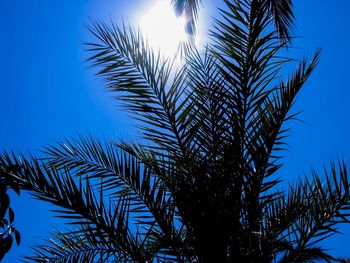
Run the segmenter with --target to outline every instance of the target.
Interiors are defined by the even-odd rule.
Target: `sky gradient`
[[[87,56],[83,42],[90,40],[91,35],[86,28],[90,17],[98,20],[119,22],[123,19],[132,22],[153,4],[151,0],[74,0],[63,0],[59,1],[47,0],[1,0],[0,5],[0,108],[1,117],[0,136],[0,148],[26,153],[39,153],[41,147],[66,137],[70,138],[90,134],[106,138],[117,137],[127,138],[132,132],[132,123],[119,108],[109,93],[105,92],[102,81],[94,76],[94,72],[84,60]],[[304,121],[292,123],[293,131],[288,140],[289,150],[284,153],[284,165],[278,176],[293,183],[297,177],[309,173],[312,167],[320,171],[332,159],[342,156],[350,165],[350,113],[349,109],[350,87],[349,81],[350,71],[350,34],[348,25],[350,25],[350,0],[337,0],[335,4],[325,0],[318,1],[295,1],[296,27],[294,31],[295,39],[292,51],[299,58],[309,55],[317,48],[322,48],[321,62],[298,97],[295,110],[304,110],[300,117]],[[22,234],[22,243],[19,248],[13,247],[11,253],[6,256],[4,262],[18,262],[19,254],[28,252],[28,246],[38,242],[52,230],[52,226],[60,227],[61,223],[48,212],[48,205],[33,200],[27,195],[23,193],[20,198],[13,198],[13,205],[16,215],[16,225]],[[335,237],[326,244],[335,250],[331,253],[340,256],[349,256],[348,247],[350,240],[350,227],[342,227],[344,235]],[[209,18],[215,14],[214,9],[221,1],[203,0],[203,19],[200,24],[203,29],[211,25]]]

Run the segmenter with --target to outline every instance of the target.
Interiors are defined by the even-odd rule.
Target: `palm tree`
[[[305,58],[299,62],[294,72],[283,78],[282,68],[295,61],[283,55],[288,44],[280,39],[290,35],[281,33],[281,27],[271,17],[271,8],[265,0],[225,0],[226,6],[211,32],[212,44],[201,50],[191,49],[186,55],[184,65],[176,67],[172,61],[152,52],[140,33],[126,26],[120,27],[94,22],[90,29],[98,40],[90,44],[91,60],[99,69],[98,74],[103,77],[109,90],[122,102],[125,110],[138,120],[140,137],[134,143],[120,140],[104,141],[90,137],[63,141],[57,145],[46,147],[41,158],[18,156],[4,152],[0,158],[0,172],[6,181],[32,193],[36,198],[54,204],[59,217],[66,218],[72,227],[68,230],[56,233],[46,244],[35,247],[32,256],[26,257],[29,262],[283,262],[341,261],[327,253],[319,242],[336,233],[338,224],[349,222],[350,190],[346,166],[343,161],[332,162],[322,177],[316,171],[285,188],[276,177],[289,129],[288,123],[298,116],[291,110],[296,96],[316,66],[319,58],[318,50],[309,61]],[[289,1],[271,1],[271,3],[292,3]],[[286,23],[282,15],[279,20]]]

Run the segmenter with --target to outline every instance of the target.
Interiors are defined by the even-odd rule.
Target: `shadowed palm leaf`
[[[14,222],[15,216],[14,212],[10,206],[10,197],[6,190],[8,190],[5,183],[0,179],[0,261],[2,261],[5,256],[10,250],[13,245],[15,239],[18,246],[20,243],[20,235],[19,231],[15,229]],[[14,187],[14,189],[18,194],[18,187]]]
[[[186,30],[188,34],[194,34],[196,30],[195,23],[198,18],[199,4],[200,6],[201,0],[172,0],[172,3],[174,7],[176,14],[180,16],[180,15],[184,15],[186,19]]]
[[[210,34],[214,43],[199,51],[193,47],[187,52],[182,66],[175,67],[173,62],[154,53],[139,33],[125,25],[121,27],[94,22],[90,30],[96,37],[96,42],[89,44],[92,62],[110,90],[132,117],[138,120],[139,135],[136,143],[121,141],[101,141],[95,138],[82,138],[63,141],[54,146],[46,147],[41,158],[26,158],[4,153],[0,156],[0,172],[6,181],[31,192],[37,198],[51,203],[58,207],[58,216],[66,218],[72,227],[65,232],[54,233],[55,238],[44,245],[35,247],[33,255],[26,258],[32,262],[277,262],[337,261],[318,243],[336,232],[338,224],[349,222],[350,196],[346,164],[340,161],[320,176],[314,172],[310,178],[301,179],[285,191],[278,189],[280,181],[272,177],[282,165],[280,160],[290,128],[287,124],[297,116],[291,111],[297,95],[318,63],[319,50],[309,59],[300,60],[293,72],[285,77],[282,71],[284,66],[295,61],[281,55],[287,49],[281,37],[288,39],[292,17],[290,1],[236,0],[225,1],[226,5]],[[198,5],[190,1],[179,1],[180,8],[190,5],[197,11]]]

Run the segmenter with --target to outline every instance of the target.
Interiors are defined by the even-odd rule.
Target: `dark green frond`
[[[72,231],[65,233],[59,232],[54,233],[54,238],[47,241],[46,244],[36,246],[32,250],[33,255],[25,257],[26,262],[63,262],[67,263],[103,262],[109,262],[113,261],[118,262],[132,262],[132,258],[126,254],[121,250],[116,250],[115,248],[111,247],[107,240],[100,240],[98,231],[92,231],[86,227],[79,231]]]
[[[181,108],[185,106],[186,99],[184,96],[184,69],[181,69],[170,78],[170,74],[172,67],[171,61],[165,60],[158,54],[154,54],[146,42],[139,33],[125,28],[121,29],[113,25],[111,27],[98,23],[94,23],[94,28],[90,29],[100,42],[99,44],[92,44],[91,52],[95,54],[89,59],[96,62],[93,64],[102,68],[99,72],[106,80],[111,91],[118,92],[117,98],[123,102],[127,110],[132,113],[137,120],[140,121],[142,133],[145,139],[152,142],[159,148],[174,158],[178,156],[185,158],[187,154],[187,146],[184,144],[183,131],[179,129],[180,125],[185,130],[184,120],[179,117],[181,113]]]
[[[88,178],[80,178],[76,180],[72,177],[68,170],[56,168],[51,165],[46,165],[41,161],[34,158],[28,160],[22,156],[21,158],[11,157],[5,153],[1,156],[0,161],[1,172],[6,179],[16,182],[20,188],[31,192],[37,199],[51,203],[59,208],[52,211],[58,212],[58,217],[69,219],[71,225],[85,225],[103,233],[111,246],[118,250],[122,250],[129,255],[133,255],[134,259],[140,259],[146,257],[128,226],[130,208],[130,204],[124,197],[115,202],[106,202],[104,196],[98,193],[97,189],[91,184]]]
[[[350,185],[348,179],[346,164],[340,160],[337,166],[332,162],[330,172],[325,170],[325,176],[321,177],[314,171],[311,179],[307,178],[303,181],[300,180],[296,186],[290,188],[289,196],[271,204],[268,216],[268,230],[270,234],[267,237],[281,242],[283,240],[289,243],[289,247],[281,247],[279,251],[285,251],[285,255],[281,262],[301,262],[321,259],[327,262],[333,262],[337,259],[326,253],[325,249],[319,247],[321,241],[338,232],[337,227],[340,223],[350,223]]]
[[[139,223],[146,222],[149,224],[153,223],[162,230],[161,238],[171,240],[176,236],[176,232],[173,203],[173,198],[166,184],[159,178],[157,178],[152,166],[143,165],[137,157],[119,147],[115,142],[103,143],[96,139],[90,138],[80,138],[80,140],[75,140],[62,142],[57,146],[47,147],[45,152],[46,154],[46,160],[50,166],[67,169],[81,178],[86,178],[96,183],[98,187],[102,189],[104,193],[110,195],[112,199],[127,199],[130,206],[130,212],[133,213],[135,218],[139,218]],[[157,173],[165,175],[167,171],[162,168],[158,169],[163,169]]]
[[[270,15],[274,22],[275,27],[278,32],[282,42],[290,42],[292,37],[291,36],[291,31],[293,28],[294,24],[293,1],[291,0],[263,0],[264,4],[268,6],[268,11]]]
[[[201,0],[172,0],[172,3],[174,7],[176,14],[180,16],[180,15],[184,15],[186,19],[186,30],[188,34],[195,34],[196,30],[196,26],[195,24],[198,18],[199,5],[201,2]]]

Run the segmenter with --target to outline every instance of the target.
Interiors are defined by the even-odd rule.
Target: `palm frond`
[[[128,30],[125,26],[121,29],[113,25],[110,28],[103,24],[95,22],[94,27],[90,29],[100,42],[99,44],[91,44],[90,52],[94,53],[90,59],[94,61],[94,65],[98,66],[102,68],[98,74],[103,76],[106,80],[110,90],[119,93],[117,97],[123,102],[127,110],[133,114],[136,119],[142,123],[141,128],[144,137],[174,157],[180,155],[183,159],[188,158],[187,148],[184,144],[182,135],[183,131],[178,128],[182,125],[177,115],[181,109],[185,104],[183,81],[184,77],[184,70],[180,69],[170,81],[170,74],[172,67],[172,62],[163,58],[158,54],[154,53],[139,33],[131,29]]]
[[[264,5],[268,6],[268,11],[274,22],[275,27],[278,32],[282,42],[287,42],[288,44],[291,40],[291,31],[293,28],[294,24],[293,1],[291,0],[264,0]]]
[[[80,178],[76,181],[71,175],[68,170],[55,168],[51,165],[46,165],[41,161],[34,158],[28,160],[22,156],[19,158],[4,153],[0,158],[0,162],[1,172],[7,180],[15,181],[20,188],[31,192],[33,196],[40,200],[48,202],[60,208],[52,210],[58,213],[58,217],[69,219],[71,225],[84,225],[104,234],[106,239],[110,242],[111,246],[118,250],[122,250],[126,253],[135,257],[134,260],[143,259],[146,257],[140,247],[135,237],[128,227],[130,208],[130,203],[125,199],[120,199],[116,202],[106,202],[103,196],[96,193],[88,178]]]
[[[32,256],[25,256],[26,262],[70,262],[74,263],[93,262],[111,262],[112,260],[120,262],[132,262],[132,258],[121,250],[117,250],[109,245],[111,244],[106,240],[100,240],[97,233],[87,228],[77,231],[70,231],[65,233],[58,231],[53,233],[54,239],[48,240],[45,244],[36,246],[32,248]]]
[[[294,23],[293,3],[292,0],[263,0],[258,2],[262,9],[266,10],[268,16],[273,20],[275,28],[279,35],[280,39],[282,43],[290,43],[291,39],[291,30],[293,29]],[[181,15],[185,14],[187,21],[187,32],[191,34],[195,33],[196,27],[196,21],[198,17],[199,6],[201,2],[200,0],[172,0],[175,11],[177,15]],[[254,1],[242,1],[245,6],[249,6]],[[224,0],[227,5],[233,2],[233,1]]]
[[[332,162],[330,171],[325,170],[324,181],[321,178],[314,170],[312,174],[312,180],[306,177],[304,181],[300,180],[295,187],[290,187],[289,197],[281,198],[276,202],[271,203],[267,218],[269,223],[268,228],[269,233],[266,238],[276,239],[279,242],[286,242],[290,245],[279,249],[285,253],[282,262],[299,262],[315,260],[324,260],[327,262],[335,262],[337,259],[327,253],[326,250],[320,247],[320,242],[332,235],[339,233],[336,227],[342,223],[350,223],[350,213],[348,212],[350,201],[350,186],[347,173],[346,164],[340,160],[337,166]]]
[[[166,184],[154,174],[153,168],[142,164],[138,158],[117,145],[115,142],[103,143],[98,140],[91,137],[86,139],[82,137],[78,140],[66,141],[60,143],[56,146],[46,147],[45,158],[49,165],[68,170],[81,178],[87,178],[91,181],[95,181],[101,188],[105,194],[109,194],[114,199],[127,199],[130,207],[130,213],[134,214],[135,218],[139,218],[138,223],[156,224],[162,231],[161,237],[169,242],[176,237],[177,233],[175,225],[173,198]],[[167,171],[163,168],[157,173],[166,176]]]
[[[196,30],[196,26],[195,24],[198,17],[199,6],[201,2],[201,0],[172,0],[172,3],[174,7],[176,14],[180,16],[180,15],[184,15],[186,19],[186,30],[188,34],[195,34]]]

